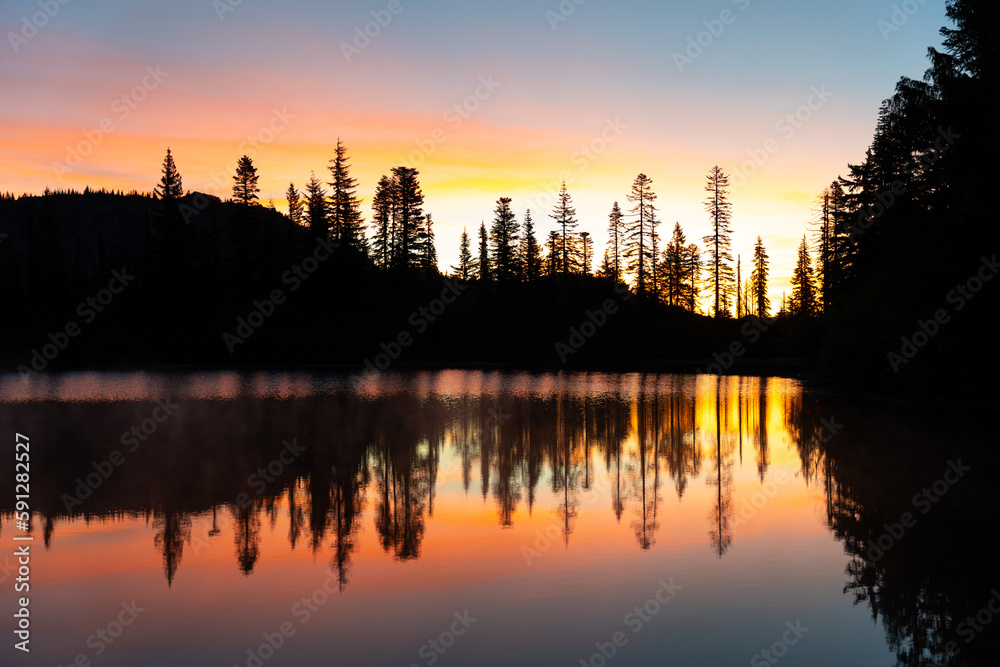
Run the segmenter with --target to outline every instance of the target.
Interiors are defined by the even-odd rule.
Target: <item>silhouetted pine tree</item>
[[[288,205],[288,217],[295,226],[302,224],[303,214],[303,205],[301,197],[294,184],[290,182],[288,190],[286,192],[286,198]]]
[[[459,261],[458,265],[452,267],[452,272],[459,278],[464,281],[470,280],[475,274],[475,269],[471,252],[470,240],[466,228],[464,228],[460,240]]]
[[[609,254],[609,251],[606,247],[603,253],[602,260],[596,272],[597,277],[604,278],[611,278],[613,271]]]
[[[424,222],[418,235],[418,243],[420,248],[421,268],[428,273],[438,273],[437,261],[438,261],[435,243],[435,238],[433,230],[433,221],[431,213],[426,213],[424,217]]]
[[[559,273],[566,274],[571,272],[574,264],[574,254],[573,232],[577,225],[576,211],[572,204],[572,199],[567,189],[565,181],[563,180],[554,210],[550,217],[555,220],[560,236],[560,246]]]
[[[258,182],[259,176],[256,169],[253,164],[252,160],[249,156],[245,155],[238,160],[236,173],[233,178],[234,183],[233,188],[233,195],[235,200],[241,204],[249,206],[260,198],[256,195],[259,191]]]
[[[375,265],[381,269],[386,270],[390,267],[393,254],[394,241],[393,232],[393,226],[395,195],[394,181],[384,174],[378,181],[372,203],[373,216],[372,221],[372,254]]]
[[[413,269],[422,267],[421,256],[420,236],[424,223],[423,196],[418,179],[419,172],[415,169],[403,166],[392,168],[395,183],[394,194],[395,242],[394,265],[403,269]]]
[[[658,251],[660,238],[657,229],[660,221],[656,219],[655,209],[653,210],[651,220],[650,246],[651,256],[650,260],[649,285],[650,283],[649,296],[655,301],[660,301],[660,294],[659,271],[657,271]]]
[[[682,264],[687,269],[683,274],[687,280],[682,280],[681,287],[681,299],[686,300],[687,308],[692,313],[699,311],[697,307],[702,268],[701,259],[701,251],[697,243],[691,243],[687,247]]]
[[[558,231],[554,230],[549,232],[546,244],[547,249],[547,253],[545,262],[547,275],[552,276],[558,275],[561,266],[560,257],[560,235]]]
[[[750,278],[752,289],[751,293],[756,307],[756,316],[762,319],[768,317],[770,306],[767,289],[768,275],[768,255],[759,235],[755,244],[753,262],[753,268]]]
[[[791,281],[793,292],[791,310],[793,315],[808,317],[813,317],[817,313],[814,279],[806,239],[804,235],[798,251],[797,261]]]
[[[685,236],[679,223],[675,223],[671,239],[664,250],[661,269],[664,296],[666,304],[670,306],[681,306],[683,301],[681,293],[686,269],[684,265],[684,255],[687,245]]]
[[[350,166],[344,144],[338,137],[335,156],[330,162],[329,168],[333,180],[327,184],[331,187],[329,195],[329,214],[332,237],[343,246],[352,248],[360,252],[365,250],[364,222],[360,210],[361,199],[356,196],[357,181],[349,175]]]
[[[735,285],[736,307],[736,317],[737,319],[741,318],[743,314],[742,310],[743,306],[742,297],[742,285],[741,262],[741,257],[738,253],[737,258],[737,263]]]
[[[580,235],[581,263],[581,273],[586,276],[591,275],[591,268],[593,249],[593,242],[588,231],[582,231]]]
[[[518,274],[518,263],[517,248],[519,227],[515,216],[510,207],[511,198],[502,197],[497,200],[496,207],[494,211],[495,215],[491,228],[490,238],[491,244],[491,262],[496,280],[502,283],[508,283],[514,280]]]
[[[713,316],[718,317],[728,313],[727,303],[732,281],[732,270],[729,264],[732,260],[731,253],[731,204],[728,200],[728,177],[719,166],[714,166],[709,172],[705,189],[709,194],[705,201],[705,207],[709,214],[712,228],[711,233],[703,238],[708,255],[705,266],[710,275],[709,284],[714,298],[713,305]]]
[[[165,201],[174,201],[180,199],[183,195],[182,180],[174,162],[169,146],[163,164],[161,181],[156,187],[154,191],[156,195]]]
[[[329,236],[328,216],[325,192],[319,179],[312,173],[305,190],[306,200],[306,220],[312,235],[316,238],[325,238]]]
[[[655,269],[656,258],[653,254],[654,246],[652,242],[657,222],[655,216],[656,209],[653,203],[657,197],[651,188],[652,180],[641,172],[636,178],[627,197],[636,206],[630,211],[633,219],[627,223],[622,254],[627,262],[627,271],[634,275],[636,293],[648,297],[651,290],[651,274]]]
[[[540,278],[542,270],[540,248],[534,232],[534,225],[529,208],[525,213],[520,236],[520,261],[523,267],[523,275],[526,282],[534,282]]]
[[[607,249],[609,253],[608,262],[608,271],[607,276],[616,282],[622,281],[622,254],[625,230],[622,214],[618,202],[614,202],[609,217]]]
[[[483,281],[489,281],[492,276],[488,236],[484,221],[481,223],[479,234],[479,256],[477,273],[477,277]]]

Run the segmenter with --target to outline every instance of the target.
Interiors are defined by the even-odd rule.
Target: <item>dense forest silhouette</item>
[[[510,197],[497,197],[493,221],[465,227],[455,267],[439,267],[432,212],[426,210],[417,169],[395,166],[379,180],[371,203],[359,200],[346,145],[339,140],[327,169],[286,192],[287,215],[259,202],[258,173],[250,156],[239,158],[229,200],[182,189],[182,171],[168,148],[161,180],[152,192],[62,191],[0,198],[0,301],[3,362],[9,370],[30,373],[63,368],[153,365],[348,364],[384,368],[396,363],[506,363],[549,367],[603,363],[644,365],[687,360],[691,368],[746,369],[746,359],[810,358],[830,379],[929,388],[987,389],[998,362],[991,340],[998,289],[986,280],[998,243],[988,167],[997,149],[997,9],[983,0],[956,0],[946,10],[955,27],[942,29],[944,50],[929,49],[931,65],[922,81],[903,78],[880,109],[871,147],[818,195],[815,216],[805,226],[789,294],[778,304],[769,300],[767,240],[758,236],[752,258],[732,257],[732,227],[739,224],[725,169],[713,165],[706,178],[705,206],[709,232],[698,246],[676,222],[668,238],[661,226],[670,213],[657,209],[654,181],[640,172],[621,202],[609,202],[608,237],[603,248],[580,224],[565,182],[551,211],[515,211]],[[966,378],[970,366],[982,380]]]

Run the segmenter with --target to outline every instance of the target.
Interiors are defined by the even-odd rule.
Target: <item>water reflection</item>
[[[0,380],[0,400],[8,403],[0,419],[3,429],[28,431],[40,445],[33,454],[34,527],[41,525],[46,549],[59,544],[61,528],[75,534],[80,525],[148,522],[168,588],[202,547],[231,539],[233,567],[249,579],[277,542],[261,537],[279,527],[290,552],[302,547],[328,560],[342,590],[350,584],[354,559],[365,558],[360,538],[364,530],[374,531],[379,549],[401,563],[422,558],[435,512],[457,513],[454,503],[441,506],[441,485],[480,495],[500,536],[539,511],[551,513],[561,548],[570,549],[579,527],[606,517],[627,528],[634,550],[672,549],[664,535],[698,513],[705,552],[721,560],[740,545],[743,521],[735,510],[764,485],[775,462],[792,466],[820,501],[827,524],[849,555],[845,591],[884,623],[889,645],[901,665],[970,664],[993,651],[995,628],[983,628],[971,645],[958,635],[962,617],[976,613],[996,584],[996,532],[986,520],[968,534],[969,513],[996,510],[996,499],[975,479],[955,488],[899,542],[873,561],[865,552],[911,505],[912,494],[940,477],[945,462],[970,443],[927,439],[932,427],[900,431],[896,422],[801,391],[797,382],[778,378],[468,372],[447,371],[406,375],[326,376],[219,373],[213,375],[91,374]],[[132,453],[123,447],[122,434],[149,418],[152,401],[169,396],[181,407]],[[302,455],[281,458],[281,443],[292,440],[305,446]],[[126,460],[107,475],[100,473],[117,449]],[[971,454],[982,471],[993,465],[978,448]],[[0,484],[5,505],[13,495],[6,478]]]
[[[1000,505],[992,479],[998,463],[991,418],[969,410],[957,424],[951,409],[938,410],[931,406],[905,410],[903,419],[883,420],[873,406],[885,411],[886,406],[834,404],[815,395],[804,393],[787,397],[787,423],[799,453],[803,478],[823,486],[826,522],[849,556],[844,593],[869,608],[873,621],[882,621],[889,646],[901,666],[950,665],[995,665],[1000,661],[997,638],[1000,624],[982,623],[989,617],[1000,622],[998,614],[983,610],[1000,581],[996,558],[1000,545],[994,522]],[[850,435],[845,424],[864,429]],[[966,469],[960,478],[952,473],[956,466]],[[954,484],[941,484],[944,479],[956,480]]]

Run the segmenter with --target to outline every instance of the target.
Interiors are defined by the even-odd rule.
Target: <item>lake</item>
[[[990,411],[879,402],[816,394],[790,378],[649,374],[549,373],[446,370],[355,375],[287,372],[87,373],[0,377],[0,456],[0,605],[7,624],[0,662],[5,665],[400,665],[814,665],[998,665],[997,614],[1000,610],[994,425]],[[30,451],[30,527],[15,523],[15,452]],[[21,596],[30,596],[30,655],[14,649]],[[30,550],[29,591],[16,593],[17,547]]]

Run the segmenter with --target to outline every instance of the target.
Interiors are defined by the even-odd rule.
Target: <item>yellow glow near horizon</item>
[[[615,200],[626,213],[631,207],[626,197],[637,172],[651,176],[659,210],[661,243],[668,241],[675,221],[681,224],[690,243],[709,233],[709,219],[703,208],[705,174],[713,162],[702,156],[682,152],[674,157],[655,159],[649,147],[632,145],[627,139],[608,144],[606,153],[585,158],[578,149],[560,150],[556,146],[577,146],[569,132],[564,137],[540,136],[537,130],[467,122],[456,135],[434,142],[434,118],[415,117],[404,123],[399,117],[373,116],[359,139],[346,142],[365,217],[370,219],[370,202],[378,179],[400,163],[419,168],[426,210],[434,214],[441,269],[445,271],[457,260],[459,234],[467,227],[472,237],[481,220],[489,225],[497,197],[510,196],[519,219],[531,208],[539,240],[552,228],[549,216],[561,180],[565,179],[578,211],[579,231],[589,231],[595,239],[595,268],[604,250],[608,213]],[[5,128],[7,155],[0,159],[0,167],[8,176],[3,189],[14,192],[83,187],[149,191],[156,185],[166,147],[170,147],[186,188],[228,198],[236,160],[243,153],[251,155],[260,173],[260,201],[287,212],[285,193],[291,181],[301,190],[312,171],[325,183],[330,178],[327,169],[337,137],[308,141],[312,123],[280,125],[272,109],[256,131],[238,133],[219,119],[212,137],[167,138],[158,134],[101,133],[98,143],[95,132],[33,123]],[[779,308],[782,293],[787,291],[797,245],[808,228],[816,198],[829,177],[823,164],[795,164],[793,176],[783,169],[763,169],[745,178],[732,170],[733,230],[733,256],[743,258],[746,279],[756,235],[762,236],[771,258],[770,291],[773,312]],[[48,163],[28,155],[52,157]],[[362,124],[356,116],[350,125]]]

